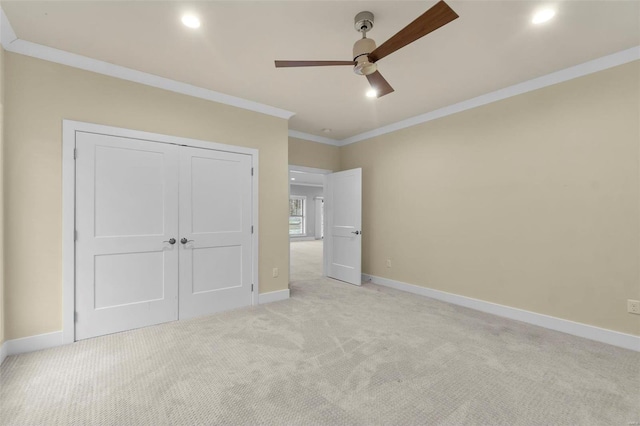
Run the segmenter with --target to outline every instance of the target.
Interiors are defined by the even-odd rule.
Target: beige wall
[[[6,338],[12,339],[60,330],[62,326],[61,295],[61,127],[63,118],[256,148],[260,151],[259,177],[260,253],[260,292],[288,289],[288,239],[287,224],[288,174],[288,124],[285,120],[84,71],[7,52],[5,56],[6,86],[5,130],[6,180],[6,245],[12,249],[6,252]],[[278,278],[271,278],[272,267],[279,267],[281,273]]]
[[[340,152],[339,147],[325,144],[308,141],[295,138],[289,137],[289,143],[288,152],[290,165],[294,165],[335,171],[339,170],[340,164]]]
[[[341,148],[341,169],[363,167],[363,272],[375,275],[640,336],[640,316],[626,313],[626,299],[640,299],[639,159],[640,155],[640,63],[635,62]],[[385,268],[385,259],[392,259],[392,268]]]
[[[4,59],[5,51],[0,45],[0,345],[5,341],[5,320],[4,297],[5,290],[4,281],[4,185],[3,181],[4,171],[4,158],[3,156],[4,144]]]
[[[14,54],[4,54],[6,76],[4,157],[5,195],[5,257],[5,337],[11,339],[59,330],[61,324],[61,123],[64,118],[258,148],[260,152],[260,292],[287,289],[288,275],[270,278],[273,266],[286,272],[288,260],[287,212],[287,164],[335,170],[363,167],[364,207],[363,272],[615,330],[640,335],[640,317],[626,314],[626,298],[640,298],[640,166],[640,125],[639,86],[640,65],[636,62],[341,148],[291,138],[287,141],[287,121]],[[385,268],[385,259],[392,259],[392,269]]]

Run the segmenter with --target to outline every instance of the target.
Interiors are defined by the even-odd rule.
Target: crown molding
[[[7,49],[7,46],[17,39],[17,37],[1,6],[0,7],[0,42],[5,49]]]
[[[338,146],[344,146],[376,137],[464,111],[560,83],[635,61],[640,59],[640,45],[605,56],[533,79],[526,81],[492,92],[426,113],[403,120],[365,132],[340,140],[321,137],[289,129],[289,136],[301,139]]]
[[[289,136],[292,137],[309,141],[321,143],[336,146],[340,146],[342,141],[338,140],[329,138],[306,133],[294,130],[289,130]]]
[[[333,170],[317,168],[313,168],[309,167],[301,166],[290,164],[289,167],[289,172],[314,173],[312,174],[329,174],[334,172]]]
[[[5,50],[81,69],[211,101],[286,119],[290,119],[295,113],[274,107],[162,77],[37,44],[18,39],[2,8],[0,6],[0,41]],[[498,101],[604,70],[640,59],[640,45],[561,70],[448,106],[387,125],[340,140],[310,134],[289,129],[288,136],[309,141],[336,146],[343,146],[372,138]]]
[[[2,11],[2,46],[8,51],[64,65],[113,77],[190,96],[207,100],[288,120],[296,113],[268,105],[233,96],[166,78],[113,64],[16,38],[8,20]]]
[[[640,59],[640,45],[631,48],[539,77],[470,99],[423,114],[378,128],[373,130],[358,134],[340,141],[340,147],[410,127],[433,120],[515,96],[580,77],[607,69]]]
[[[323,188],[324,185],[322,184],[301,183],[296,183],[292,182],[291,181],[290,186],[297,186],[308,187]]]

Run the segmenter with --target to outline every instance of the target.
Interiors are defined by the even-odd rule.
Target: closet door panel
[[[160,323],[177,319],[178,295],[178,245],[165,242],[178,237],[178,148],[172,145],[99,134],[77,132],[76,137],[77,158],[76,163],[76,336],[77,340]]]
[[[252,298],[252,253],[251,224],[252,198],[251,159],[249,155],[185,147],[180,148],[180,302],[179,317],[186,318],[203,315],[250,305]]]

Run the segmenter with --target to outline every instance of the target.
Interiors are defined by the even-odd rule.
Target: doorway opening
[[[324,246],[325,218],[324,205],[325,187],[325,175],[332,172],[329,170],[319,169],[290,165],[289,170],[289,228],[290,250],[290,281],[306,281],[319,279],[325,275],[324,268]]]

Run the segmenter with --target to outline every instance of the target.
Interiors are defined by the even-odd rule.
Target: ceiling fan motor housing
[[[364,38],[357,41],[356,42],[353,47],[353,58],[357,63],[354,68],[354,73],[361,75],[368,75],[374,73],[377,69],[377,65],[370,62],[368,56],[376,47],[375,40]]]

